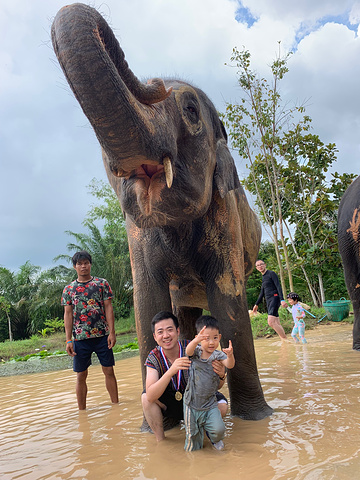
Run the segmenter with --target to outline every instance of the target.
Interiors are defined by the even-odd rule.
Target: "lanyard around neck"
[[[177,373],[177,387],[172,376],[171,380],[176,391],[178,391],[180,387],[181,377],[181,371],[180,369]],[[166,357],[163,351],[162,347],[160,347],[160,353],[166,366],[166,369],[169,370],[169,365]],[[181,344],[178,340],[179,350],[179,357],[182,357],[183,355],[183,349]]]

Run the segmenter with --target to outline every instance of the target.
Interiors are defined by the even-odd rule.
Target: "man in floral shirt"
[[[73,266],[77,273],[77,279],[65,287],[62,296],[61,303],[64,307],[64,322],[66,337],[66,352],[74,358],[73,368],[77,375],[76,392],[79,410],[86,410],[87,382],[88,368],[91,364],[91,355],[94,351],[99,358],[105,378],[105,383],[112,403],[118,403],[118,389],[113,367],[115,363],[112,348],[116,342],[113,307],[111,301],[113,294],[107,280],[91,276],[91,255],[85,251],[79,251],[72,258]]]

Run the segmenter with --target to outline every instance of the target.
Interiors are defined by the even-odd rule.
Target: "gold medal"
[[[176,378],[177,382],[175,383],[173,376],[171,379],[175,392],[175,398],[177,401],[181,401],[183,397],[182,393],[179,390],[181,382],[181,373],[182,373],[181,369],[176,373]],[[168,361],[163,351],[162,347],[160,347],[160,353],[168,371],[169,367]],[[179,350],[179,357],[180,359],[183,355],[183,349],[181,344],[178,340]]]
[[[175,399],[178,401],[181,401],[182,399],[182,395],[180,391],[176,391],[175,395]]]

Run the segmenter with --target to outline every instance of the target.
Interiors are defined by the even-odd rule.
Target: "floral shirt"
[[[76,280],[64,288],[61,300],[61,305],[65,306],[70,304],[73,308],[73,336],[75,341],[104,336],[109,334],[109,328],[105,316],[104,301],[112,298],[113,294],[110,286],[107,280],[95,277],[93,277],[87,282],[79,282]]]

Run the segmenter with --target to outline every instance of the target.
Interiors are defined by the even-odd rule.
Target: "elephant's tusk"
[[[169,189],[171,188],[173,181],[173,171],[171,161],[169,157],[165,157],[163,161],[164,168],[166,180],[167,185]]]

